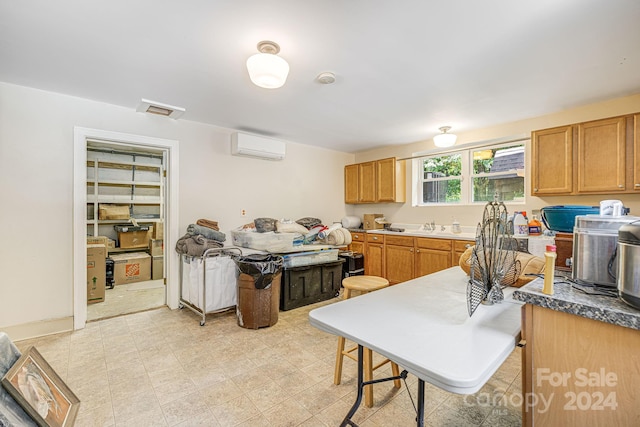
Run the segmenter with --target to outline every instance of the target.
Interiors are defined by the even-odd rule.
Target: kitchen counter
[[[417,229],[405,228],[405,231],[401,232],[384,230],[385,229],[372,229],[368,230],[360,229],[347,229],[351,232],[360,233],[381,234],[403,236],[424,237],[457,240],[475,240],[475,227],[473,232],[464,229],[470,227],[463,227],[463,233],[453,233],[450,231],[450,227],[445,227],[445,231],[441,231],[439,228],[435,231],[425,231]],[[403,226],[398,228],[404,228]]]
[[[553,295],[542,294],[543,279],[537,278],[513,293],[513,299],[519,301],[583,317],[633,329],[640,330],[640,311],[629,306],[618,298],[596,295],[590,295],[578,289],[572,287],[569,282],[558,280],[562,278],[556,276]]]

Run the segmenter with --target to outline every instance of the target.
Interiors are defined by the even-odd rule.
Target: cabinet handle
[[[373,240],[378,240],[378,237],[373,237]]]
[[[636,187],[640,187],[640,183],[636,183],[635,186]]]
[[[617,186],[620,188],[624,188],[624,185],[620,184]]]
[[[359,237],[360,239],[359,235],[355,234],[354,233],[354,238],[358,239]]]
[[[413,248],[410,248],[409,251],[412,252],[414,251]]]
[[[467,249],[471,247],[471,245],[470,244],[466,244],[465,247]]]
[[[538,192],[538,188],[534,188],[534,192]]]
[[[417,248],[416,253],[420,253],[420,250],[418,249]]]

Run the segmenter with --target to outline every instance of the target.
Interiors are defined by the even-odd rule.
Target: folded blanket
[[[196,223],[198,225],[212,229],[216,231],[219,231],[218,223],[219,222],[205,219],[198,219]]]
[[[186,234],[178,240],[175,248],[177,253],[195,257],[201,257],[207,249],[216,248],[224,247],[222,243],[218,241],[205,238],[203,235],[194,235]]]
[[[195,224],[190,224],[187,228],[187,234],[192,235],[201,235],[208,239],[213,240],[220,242],[223,242],[227,239],[224,233],[202,226]]]

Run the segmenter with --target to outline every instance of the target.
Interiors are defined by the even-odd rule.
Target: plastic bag
[[[266,255],[255,254],[251,255],[234,257],[238,270],[242,273],[252,276],[256,289],[266,289],[270,287],[274,277],[282,271],[283,267],[283,259],[281,256],[268,254]]]

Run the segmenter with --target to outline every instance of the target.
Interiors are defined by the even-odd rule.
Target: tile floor
[[[84,330],[16,342],[20,350],[34,344],[82,401],[75,426],[304,426],[309,427],[338,426],[355,399],[355,363],[346,358],[342,384],[337,386],[332,383],[337,338],[309,326],[308,315],[309,310],[332,301],[280,313],[278,323],[268,328],[249,330],[237,326],[235,312],[231,311],[208,316],[206,326],[200,327],[198,316],[186,309],[170,311],[167,307],[88,323]],[[520,388],[520,352],[517,348],[477,395],[464,396],[448,393],[428,384],[426,390],[426,426],[518,426],[522,423],[519,404]],[[353,420],[362,427],[415,426],[415,414],[407,388],[395,389],[390,382],[375,385],[375,405],[371,408],[361,407]],[[415,400],[417,379],[410,375],[407,384]],[[390,370],[386,372],[376,371],[376,376],[388,375]]]
[[[105,291],[105,299],[103,302],[90,304],[87,305],[87,320],[90,321],[112,317],[124,314],[128,314],[160,307],[165,306],[165,287],[163,279],[118,285],[111,289],[107,288]]]

